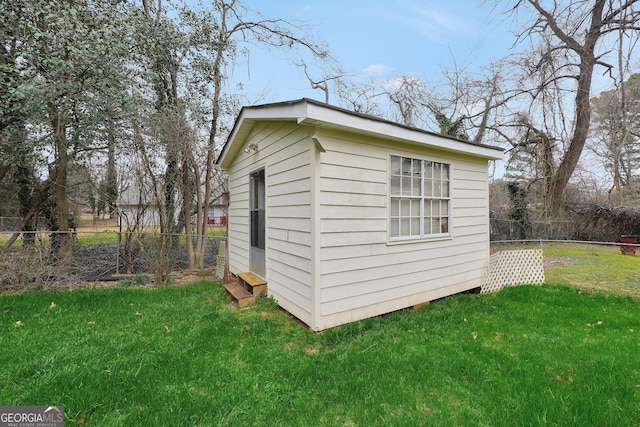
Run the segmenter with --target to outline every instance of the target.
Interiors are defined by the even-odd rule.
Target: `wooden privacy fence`
[[[543,249],[528,249],[526,250],[516,250],[500,251],[495,253],[490,256],[489,266],[481,286],[481,293],[495,292],[506,286],[511,286],[527,284],[544,284]]]

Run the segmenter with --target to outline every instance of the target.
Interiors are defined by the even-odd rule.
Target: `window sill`
[[[391,246],[409,244],[429,243],[432,242],[452,240],[454,235],[448,234],[446,235],[440,235],[431,237],[419,238],[413,238],[390,240],[387,241],[387,246]]]

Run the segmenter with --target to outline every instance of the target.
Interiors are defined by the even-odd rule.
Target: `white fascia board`
[[[222,170],[229,170],[230,167],[238,153],[242,148],[247,137],[254,124],[254,121],[247,121],[243,116],[243,112],[241,112],[222,150],[216,161]]]
[[[238,153],[246,142],[246,138],[256,121],[272,120],[293,121],[299,124],[346,131],[405,143],[418,146],[428,146],[451,152],[461,153],[491,160],[498,160],[503,158],[503,150],[499,148],[460,140],[444,136],[431,132],[394,123],[381,119],[352,112],[306,99],[243,108],[225,145],[218,159],[218,163],[223,170],[227,170]]]
[[[305,105],[301,101],[293,103],[268,104],[263,106],[257,106],[243,107],[225,144],[217,160],[217,162],[222,170],[228,170],[233,162],[235,158],[242,149],[251,130],[257,121],[266,121],[281,120],[288,121],[297,119],[300,113],[305,114]]]
[[[308,104],[308,113],[305,120],[298,119],[298,123],[327,128],[342,129],[361,134],[374,136],[379,138],[395,140],[411,144],[423,146],[430,146],[447,151],[467,154],[493,160],[503,159],[503,150],[497,148],[463,141],[429,132],[396,124],[382,120],[378,120],[365,116],[348,114],[342,111],[313,104]]]

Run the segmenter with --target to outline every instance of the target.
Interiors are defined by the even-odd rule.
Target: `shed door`
[[[262,169],[255,172],[250,175],[250,254],[249,265],[252,272],[266,279],[265,270],[265,171]]]

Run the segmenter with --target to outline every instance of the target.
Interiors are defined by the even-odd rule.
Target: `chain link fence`
[[[35,231],[34,246],[23,246],[21,238],[17,239],[12,245],[7,247],[7,243],[16,232],[4,227],[0,233],[0,290],[18,290],[47,287],[47,284],[60,283],[109,281],[132,277],[139,281],[151,281],[151,277],[156,274],[160,265],[168,272],[182,272],[189,269],[189,257],[185,234],[177,234],[168,237],[158,233],[150,232],[130,233],[111,230],[101,231],[86,231],[81,229],[70,231],[71,239],[70,252],[64,265],[53,256],[52,237],[54,233],[42,230]],[[204,266],[214,274],[221,245],[226,239],[223,228],[212,227],[204,239]],[[199,236],[191,236],[194,241]],[[11,222],[5,218],[5,224]]]
[[[19,230],[21,227],[23,219],[20,217],[6,217],[0,216],[0,232],[7,233],[13,233],[13,230]],[[39,231],[45,231],[45,219],[42,217],[34,217],[33,220],[34,228]]]
[[[490,241],[526,240],[569,240],[580,239],[582,234],[580,228],[574,221],[532,221],[524,224],[518,221],[491,218],[490,223]]]

